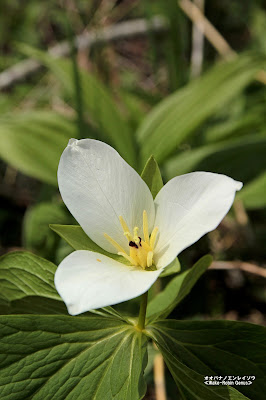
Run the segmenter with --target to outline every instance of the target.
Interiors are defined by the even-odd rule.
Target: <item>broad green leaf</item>
[[[262,68],[265,61],[262,57],[243,55],[232,61],[220,63],[202,76],[176,92],[164,100],[149,113],[140,126],[137,135],[141,147],[142,155],[142,160],[146,160],[152,153],[159,163],[176,150],[179,144],[219,108],[234,97],[246,86],[251,82],[259,68]]]
[[[163,183],[161,175],[160,170],[156,161],[152,155],[148,160],[142,172],[141,176],[149,188],[152,194],[153,198],[155,198],[157,194],[161,189],[163,187]]]
[[[90,117],[97,126],[99,131],[103,136],[104,140],[111,143],[118,151],[123,158],[133,166],[135,165],[136,153],[132,135],[128,125],[121,115],[115,102],[112,98],[107,87],[106,89],[96,77],[84,70],[80,69],[79,74],[81,82],[82,93],[84,105],[86,107]],[[75,96],[75,87],[73,75],[73,67],[70,60],[62,59],[57,59],[45,52],[23,45],[21,48],[23,52],[41,62],[55,74],[72,98]]]
[[[0,299],[7,302],[21,299],[28,296],[39,296],[57,300],[61,300],[56,291],[54,284],[54,274],[57,267],[52,263],[40,257],[28,252],[16,251],[0,257]]]
[[[26,315],[22,316],[0,316],[0,369],[1,400],[48,400],[52,399],[61,400],[138,400],[144,397],[146,387],[143,377],[143,372],[147,362],[147,340],[141,332],[137,331],[134,327],[112,317],[91,316],[87,318],[64,316],[45,316]]]
[[[249,183],[245,186],[243,188],[239,193],[237,197],[237,198],[242,200],[246,208],[251,209],[266,207],[266,172],[264,172],[255,179]]]
[[[17,169],[30,176],[51,184],[57,185],[57,168],[60,157],[70,138],[76,136],[76,128],[73,121],[53,112],[41,111],[32,111],[10,116],[9,120],[5,119],[0,120],[0,139],[1,143],[0,150],[0,157]]]
[[[118,261],[128,265],[130,263],[122,257],[116,254],[110,253],[106,251],[99,246],[90,239],[79,225],[64,225],[50,224],[50,228],[66,241],[71,246],[76,250],[87,250],[100,253],[105,255]]]
[[[179,261],[178,258],[175,258],[174,261],[167,266],[160,275],[160,277],[164,277],[180,272],[181,266]]]
[[[43,257],[49,257],[54,251],[59,238],[49,227],[49,223],[67,223],[69,219],[61,204],[49,202],[44,202],[37,204],[27,210],[23,222],[23,241],[26,248],[30,250],[34,250]]]
[[[210,255],[206,255],[199,260],[197,262],[192,268],[182,273],[171,280],[164,290],[155,297],[148,303],[147,312],[147,318],[148,322],[154,321],[159,318],[166,318],[171,312],[191,290],[197,281],[210,265],[212,261],[212,257]]]
[[[266,328],[252,324],[232,321],[185,321],[165,320],[156,322],[146,328],[147,333],[156,343],[162,353],[169,368],[177,384],[186,395],[187,400],[240,399],[244,398],[239,392],[251,399],[264,400],[266,388]],[[204,384],[205,376],[237,376],[244,377],[256,376],[252,384],[240,386],[236,384],[232,387],[216,386],[208,386]]]
[[[197,170],[208,171],[225,174],[245,183],[256,178],[256,176],[265,170],[266,137],[261,135],[250,135],[242,138],[205,146],[183,153],[171,159],[166,163],[165,168],[167,178],[170,179],[175,176]]]
[[[47,315],[54,314],[64,314],[68,315],[68,311],[64,303],[60,300],[56,300],[45,297],[37,296],[27,296],[17,300],[7,302],[0,300],[0,315],[21,314],[39,314],[37,315],[43,314]]]

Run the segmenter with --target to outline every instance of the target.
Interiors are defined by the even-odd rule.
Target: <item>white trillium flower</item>
[[[242,184],[224,175],[205,172],[194,172],[173,178],[161,189],[154,201],[147,185],[133,168],[129,166],[113,148],[102,142],[89,139],[78,140],[71,139],[60,160],[58,171],[59,190],[66,206],[88,236],[99,246],[110,253],[118,253],[125,262],[120,262],[100,253],[84,250],[74,251],[61,262],[55,274],[55,287],[66,304],[70,315],[76,315],[94,309],[116,304],[136,297],[147,291],[156,280],[164,268],[170,264],[180,252],[217,227],[232,205],[236,191],[241,189]]]

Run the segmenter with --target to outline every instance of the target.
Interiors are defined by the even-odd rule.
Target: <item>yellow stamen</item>
[[[137,250],[139,250],[133,247],[130,247],[130,256],[134,261],[134,265],[140,265],[140,259],[139,261]]]
[[[143,212],[143,235],[141,238],[139,235],[139,228],[136,226],[134,227],[133,232],[129,230],[128,226],[122,216],[119,216],[119,220],[122,227],[124,233],[129,243],[129,254],[113,239],[107,234],[105,232],[104,236],[112,245],[118,252],[119,255],[123,257],[132,265],[142,267],[143,269],[152,267],[153,261],[154,249],[158,232],[158,227],[155,227],[149,236],[148,221],[148,217],[145,209]]]
[[[143,252],[142,249],[138,249],[138,251],[136,248],[137,252],[137,256],[139,260],[139,262],[142,268],[145,269],[146,265],[147,265],[147,261],[146,252]]]
[[[139,241],[138,233],[139,229],[138,227],[134,227],[133,233],[134,233],[133,241],[137,244],[138,244],[140,240]]]
[[[147,252],[152,251],[152,249],[146,242],[142,241],[141,240],[141,245]]]
[[[104,233],[104,237],[120,252],[126,253],[125,252],[125,251],[115,240],[111,238],[108,234]]]
[[[144,240],[147,244],[148,246],[149,244],[149,238],[148,223],[148,219],[146,210],[144,210],[143,213],[143,226]]]
[[[129,241],[132,240],[132,235],[131,237],[130,231],[125,221],[122,216],[119,216],[119,220],[124,232],[125,235],[128,239],[128,237],[130,238]]]
[[[152,266],[153,256],[153,252],[151,251],[149,251],[147,255],[147,266],[150,267]]]
[[[155,227],[152,232],[150,239],[150,245],[153,250],[154,248],[154,247],[158,231],[158,227]]]
[[[135,266],[137,265],[137,264],[133,258],[128,255],[124,252],[118,252],[118,255],[120,255],[124,257],[126,259],[132,264]]]
[[[131,236],[130,232],[124,232],[124,234],[128,240],[130,242],[132,239],[132,234]]]

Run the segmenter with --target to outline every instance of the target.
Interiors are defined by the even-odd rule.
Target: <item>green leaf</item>
[[[28,252],[16,251],[0,257],[0,298],[4,301],[9,302],[29,296],[39,296],[57,300],[61,300],[56,291],[54,284],[54,274],[57,267],[52,263],[40,257]]]
[[[59,239],[57,235],[49,229],[49,224],[52,220],[55,223],[67,223],[69,219],[61,204],[49,202],[43,202],[38,204],[37,204],[27,210],[23,222],[23,239],[24,245],[27,249],[36,251],[41,257],[49,257],[54,251]]]
[[[50,224],[50,228],[66,241],[71,246],[76,250],[87,250],[100,253],[114,259],[127,265],[129,265],[129,262],[119,255],[107,252],[91,240],[86,234],[80,226],[76,225],[64,225]]]
[[[76,136],[76,128],[73,121],[53,112],[41,111],[33,111],[13,115],[8,119],[0,120],[0,139],[1,143],[0,150],[0,157],[8,163],[22,172],[28,175],[50,184],[57,185],[57,168],[60,157],[70,138]]]
[[[143,377],[143,372],[147,362],[147,340],[141,332],[137,331],[134,327],[112,317],[91,316],[87,318],[63,316],[45,316],[26,315],[22,316],[0,316],[0,323],[0,370],[1,400],[49,400],[53,398],[57,400],[111,400],[139,400],[145,395],[146,387]]]
[[[238,194],[237,198],[243,201],[245,207],[249,209],[255,209],[259,208],[266,207],[266,172],[264,172],[255,179],[246,185],[244,187]]]
[[[177,384],[185,395],[186,400],[241,399],[249,398],[259,400],[264,400],[266,388],[265,374],[266,370],[266,328],[246,323],[231,321],[185,321],[165,320],[156,322],[146,328],[147,333],[156,343],[162,353],[169,368]],[[232,387],[218,386],[208,386],[204,384],[205,376],[238,376],[243,377],[256,376],[252,384],[240,386],[236,384]]]
[[[197,170],[204,171],[210,171],[225,174],[245,183],[253,179],[265,169],[266,137],[261,135],[249,135],[242,138],[205,146],[185,152],[169,160],[165,165],[165,169],[168,180],[175,176]]]
[[[42,258],[31,253],[19,251],[18,252],[8,253],[0,258],[0,314],[22,313],[61,314],[67,314],[66,308],[56,290],[54,284],[54,275],[57,268],[54,264]],[[121,315],[111,307],[107,307],[97,310],[91,310],[91,313],[102,315],[111,315],[126,321],[127,317]]]
[[[160,170],[156,161],[153,156],[150,156],[142,172],[141,176],[149,188],[152,194],[153,198],[155,198],[157,194],[161,189],[163,187],[163,183],[161,175]]]
[[[173,278],[163,291],[160,293],[148,303],[147,312],[147,319],[149,323],[159,318],[166,318],[171,312],[191,290],[197,281],[210,265],[212,261],[212,257],[209,255],[205,255],[190,269]]]
[[[134,166],[136,162],[136,157],[135,146],[133,141],[133,137],[126,122],[122,117],[109,91],[96,77],[84,70],[80,69],[79,71],[80,85],[82,89],[84,107],[86,107],[90,117],[97,126],[102,135],[104,140],[111,143],[118,151],[123,158],[130,164]],[[22,51],[28,55],[36,59],[42,63],[53,72],[73,99],[75,96],[75,86],[73,76],[73,66],[70,60],[62,59],[57,59],[49,54],[25,45],[21,46]]]
[[[140,126],[137,135],[142,151],[142,160],[146,160],[152,152],[159,164],[176,149],[178,145],[186,138],[220,107],[228,102],[246,86],[251,82],[259,68],[262,68],[265,61],[263,57],[252,56],[248,55],[243,55],[230,62],[221,62],[204,75],[168,97],[151,111]]]
[[[164,277],[180,272],[181,266],[179,261],[178,258],[175,258],[174,261],[167,266],[160,275],[160,278]]]
[[[45,297],[37,296],[27,296],[17,300],[7,302],[0,300],[0,315],[21,314],[39,314],[37,315],[43,314],[47,315],[48,314],[63,314],[68,315],[67,309],[64,303],[60,300],[56,300]]]

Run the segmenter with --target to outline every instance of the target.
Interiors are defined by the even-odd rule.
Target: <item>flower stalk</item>
[[[148,291],[141,296],[141,302],[140,306],[139,317],[137,327],[139,330],[143,330],[145,327],[146,314],[148,298]]]

